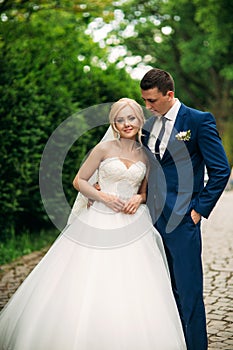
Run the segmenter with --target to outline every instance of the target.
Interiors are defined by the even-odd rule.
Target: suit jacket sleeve
[[[207,219],[215,205],[225,188],[229,178],[230,174],[230,169],[226,155],[220,138],[217,130],[215,120],[212,114],[208,113],[203,113],[198,130],[198,146],[203,158],[205,165],[207,169],[209,179],[206,185],[195,199],[194,203],[193,208],[204,217]]]

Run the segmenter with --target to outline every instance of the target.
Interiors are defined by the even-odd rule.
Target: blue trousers
[[[201,256],[201,241],[200,222],[196,226],[193,222],[190,216],[186,216],[182,222],[170,233],[166,233],[165,230],[166,223],[162,215],[158,220],[155,226],[160,233],[162,237],[166,253],[171,276],[172,285],[174,294],[176,300],[182,323],[187,346],[187,350],[206,350],[208,346],[205,311],[203,299],[203,276]]]

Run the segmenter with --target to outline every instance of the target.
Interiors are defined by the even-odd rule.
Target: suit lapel
[[[144,146],[148,147],[148,143],[151,131],[152,130],[155,119],[155,117],[152,117],[148,119],[145,123],[143,127],[142,134],[142,142]]]
[[[176,120],[174,125],[173,130],[174,131],[177,133],[183,130],[184,122],[187,108],[186,108],[184,104],[181,104],[181,106],[177,115]]]

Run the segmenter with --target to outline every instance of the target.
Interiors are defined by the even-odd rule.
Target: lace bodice
[[[102,191],[119,196],[122,200],[126,200],[130,198],[137,193],[143,179],[146,173],[146,165],[141,161],[134,163],[128,168],[126,166],[118,157],[112,157],[108,158],[101,162],[98,172],[98,181]],[[87,207],[87,199],[80,192],[74,204],[70,215],[68,221],[68,225],[70,225],[83,209]],[[107,208],[103,203],[95,201],[91,208],[105,209]],[[107,211],[110,211],[109,207]],[[95,177],[95,181],[97,180]]]
[[[99,169],[98,179],[101,190],[108,193],[115,194],[119,195],[122,199],[126,199],[137,193],[141,183],[145,175],[146,171],[146,165],[141,161],[132,164],[129,168],[117,157],[111,157],[113,158],[108,158],[101,162]]]

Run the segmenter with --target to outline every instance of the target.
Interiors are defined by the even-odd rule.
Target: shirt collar
[[[164,116],[166,119],[171,120],[175,120],[176,117],[178,113],[179,109],[181,105],[181,103],[178,98],[174,99],[176,100],[174,104],[168,111]]]

